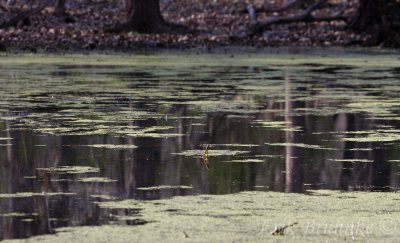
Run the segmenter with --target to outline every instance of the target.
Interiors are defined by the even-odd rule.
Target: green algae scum
[[[350,241],[397,242],[400,235],[400,95],[400,59],[393,53],[376,51],[369,54],[354,52],[339,56],[328,53],[308,55],[298,54],[238,54],[234,55],[212,54],[94,55],[43,56],[39,55],[1,55],[0,63],[0,240],[11,241],[71,242],[79,239],[88,242],[177,242],[181,241],[204,242],[249,242],[264,241],[301,242]]]

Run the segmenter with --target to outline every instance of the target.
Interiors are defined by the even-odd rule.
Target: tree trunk
[[[136,31],[142,33],[157,33],[170,32],[171,29],[161,16],[159,0],[130,0],[130,3],[127,4],[128,12],[129,10],[127,22],[119,26],[115,27],[112,31],[123,31],[127,30]]]
[[[395,0],[359,0],[359,7],[350,25],[350,28],[360,31],[366,31],[370,33],[371,37],[368,41],[367,45],[380,45],[394,47],[400,46],[400,3]]]
[[[55,11],[54,9],[54,15],[59,16],[64,16],[66,15],[65,0],[57,0],[55,3],[54,7]]]
[[[130,0],[125,0],[126,10],[126,20],[128,20],[130,16],[133,11],[133,4],[132,2],[134,1]]]
[[[64,22],[68,23],[75,22],[73,18],[68,14],[67,15],[65,4],[65,0],[56,0],[55,4],[54,5],[54,15],[58,17],[63,19],[64,21]]]

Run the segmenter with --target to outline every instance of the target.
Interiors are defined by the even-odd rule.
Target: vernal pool
[[[26,238],[36,235],[55,233],[66,242],[86,234],[88,242],[103,239],[120,241],[151,240],[227,240],[234,241],[275,240],[290,241],[359,240],[394,241],[399,238],[400,134],[400,60],[394,54],[308,55],[238,54],[234,56],[219,54],[181,54],[147,55],[80,55],[50,56],[30,55],[0,56],[0,239]],[[270,235],[276,226],[288,226],[283,236]],[[29,238],[40,241],[54,241],[54,235]],[[361,228],[356,232],[354,226],[358,224]]]

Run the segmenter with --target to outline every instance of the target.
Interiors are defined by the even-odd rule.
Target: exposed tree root
[[[153,33],[151,34],[160,33],[169,33],[173,32],[172,28],[166,23],[162,22],[158,23],[154,23],[144,24],[134,21],[126,21],[128,22],[121,23],[114,26],[105,30],[107,32],[112,33],[127,32],[132,31],[142,33]]]
[[[141,33],[160,34],[165,33],[174,34],[172,33],[179,34],[192,34],[195,32],[186,26],[172,23],[168,23],[164,21],[149,23],[142,23],[131,20],[126,21],[128,22],[120,23],[110,28],[105,29],[104,31],[110,33],[130,32],[129,31]]]

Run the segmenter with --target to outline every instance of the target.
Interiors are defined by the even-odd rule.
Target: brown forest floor
[[[256,7],[266,1],[257,0],[161,0],[161,10],[166,21],[184,25],[195,31],[195,34],[156,34],[151,35],[129,32],[117,34],[113,33],[104,33],[104,29],[124,20],[125,15],[124,1],[96,0],[67,0],[67,12],[75,19],[75,23],[64,23],[61,19],[53,16],[48,9],[32,17],[30,26],[18,26],[0,30],[0,44],[8,50],[43,51],[114,50],[122,51],[149,48],[185,48],[231,46],[254,46],[258,47],[271,46],[339,46],[358,44],[362,43],[367,37],[367,33],[356,33],[346,28],[346,23],[342,21],[307,23],[296,23],[273,26],[262,34],[249,39],[234,40],[230,37],[247,31],[250,25],[248,13],[241,13],[247,3],[251,3]],[[356,6],[356,0],[331,0],[333,4],[345,2],[350,5],[345,12],[350,15]],[[283,15],[278,13],[258,14],[260,20],[276,15]],[[0,24],[12,15],[0,11]],[[336,9],[330,8],[315,13],[324,15],[333,13]],[[284,14],[295,14],[297,10],[292,10]],[[281,1],[275,0],[277,7]]]

